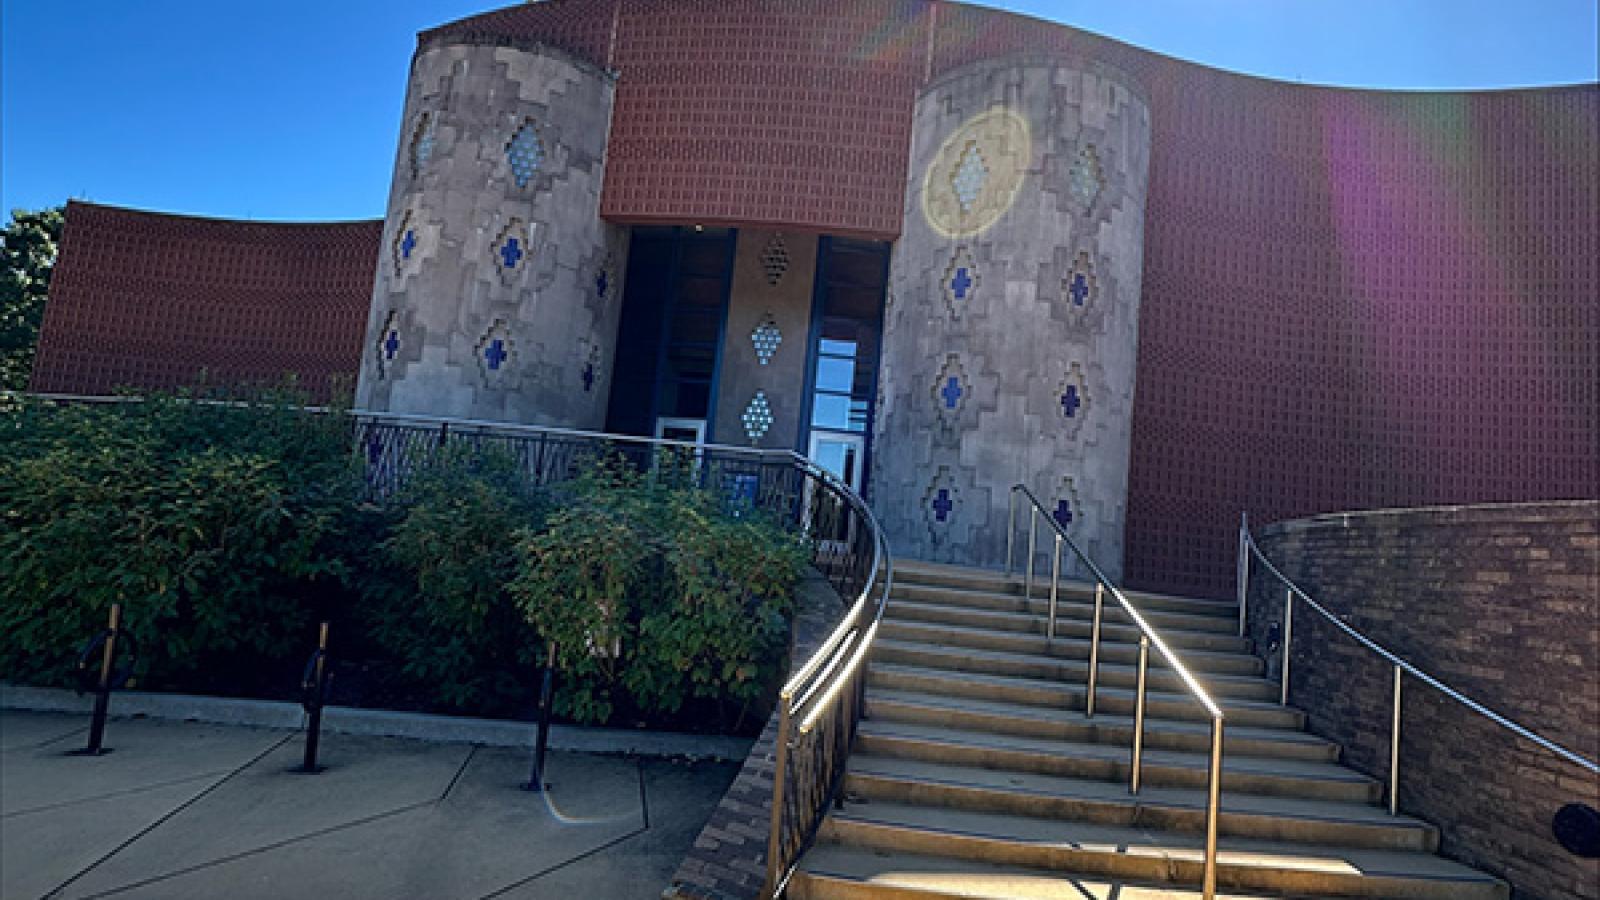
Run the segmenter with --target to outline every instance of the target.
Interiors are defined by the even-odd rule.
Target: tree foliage
[[[31,369],[48,290],[61,237],[64,214],[62,206],[33,211],[13,209],[11,219],[0,232],[0,389],[21,390],[26,388]]]

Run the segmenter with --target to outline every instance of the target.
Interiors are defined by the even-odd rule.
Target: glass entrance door
[[[864,435],[813,430],[809,440],[808,457],[818,466],[834,475],[852,490],[860,491],[864,448]],[[848,515],[840,496],[813,488],[807,491],[805,517],[810,535],[825,547],[842,552],[847,551],[854,535],[854,518]]]
[[[819,430],[812,430],[807,456],[819,466],[833,474],[853,490],[860,491],[861,479],[861,469],[864,453],[864,436],[859,434],[842,433]]]

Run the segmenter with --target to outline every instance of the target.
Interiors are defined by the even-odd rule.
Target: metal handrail
[[[1398,815],[1399,753],[1401,734],[1401,699],[1403,675],[1408,675],[1522,738],[1592,773],[1600,774],[1600,764],[1568,749],[1472,699],[1393,653],[1342,620],[1309,595],[1282,572],[1264,554],[1249,531],[1247,515],[1242,513],[1239,531],[1238,582],[1240,633],[1244,634],[1245,610],[1251,558],[1258,560],[1285,588],[1285,603],[1280,703],[1287,705],[1290,685],[1292,628],[1294,600],[1298,598],[1345,634],[1393,666],[1388,808],[1391,815]]]
[[[1017,483],[1010,488],[1006,550],[1006,572],[1009,577],[1013,571],[1018,493],[1025,497],[1030,506],[1028,562],[1024,583],[1024,596],[1031,602],[1038,526],[1041,513],[1054,531],[1049,608],[1046,630],[1047,640],[1054,640],[1060,581],[1061,548],[1065,543],[1095,579],[1095,597],[1085,707],[1086,719],[1094,716],[1104,598],[1107,590],[1141,632],[1130,770],[1130,793],[1138,794],[1141,783],[1149,647],[1153,644],[1212,720],[1206,812],[1204,869],[1202,889],[1205,900],[1215,898],[1217,871],[1217,851],[1225,713],[1123,593],[1078,545],[1025,484]]]
[[[863,527],[870,531],[873,555],[864,584],[842,620],[779,690],[779,725],[775,743],[774,782],[767,851],[767,872],[761,895],[769,900],[782,894],[803,855],[815,839],[828,804],[840,805],[844,766],[860,715],[864,690],[864,664],[880,624],[893,583],[893,560],[882,528],[858,494],[830,473],[801,457],[800,468],[844,500]],[[791,761],[807,743],[823,754],[823,773],[808,765],[793,775],[796,782],[801,774],[812,775],[815,782],[804,797],[791,781]],[[801,809],[802,820],[796,829],[785,829],[790,795],[800,800],[811,799],[811,808]],[[823,745],[831,737],[832,748]]]

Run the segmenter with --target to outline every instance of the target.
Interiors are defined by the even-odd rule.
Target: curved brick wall
[[[1237,513],[1246,508],[1260,521],[1338,509],[1600,496],[1595,456],[1600,358],[1600,166],[1600,89],[1595,85],[1497,92],[1380,92],[1312,87],[1228,74],[1024,16],[930,0],[555,0],[491,12],[424,33],[421,43],[551,44],[619,74],[600,210],[613,222],[695,221],[896,238],[902,226],[914,98],[927,82],[966,63],[1018,53],[1064,54],[1115,66],[1147,91],[1151,145],[1125,549],[1127,583],[1138,588],[1229,594]],[[128,267],[155,266],[192,281],[226,272],[237,260],[176,238],[121,257],[112,237],[81,236],[68,220],[61,304],[47,316],[38,385],[93,390],[165,379],[170,354],[142,349],[148,304],[123,304]],[[297,321],[257,317],[250,332],[267,345],[302,346]],[[317,340],[348,348],[343,371],[354,373],[365,303],[347,333],[309,327]],[[372,272],[376,235],[331,269]],[[134,348],[100,337],[129,327]],[[99,278],[93,295],[70,284]],[[933,307],[938,297],[897,297]]]
[[[1600,629],[1600,504],[1593,501],[1390,510],[1323,516],[1274,524],[1257,531],[1263,553],[1321,604],[1382,645],[1475,700],[1589,759],[1600,759]],[[1521,898],[1584,900],[1600,896],[1600,862],[1569,855],[1551,836],[1551,818],[1562,805],[1578,801],[1600,806],[1600,780],[1407,677],[1402,699],[1401,809],[1441,825],[1443,852],[1507,878]],[[1341,742],[1351,765],[1387,780],[1392,669],[1302,605],[1295,612],[1290,701],[1308,711],[1311,730]],[[1265,648],[1270,628],[1282,619],[1283,592],[1257,566],[1249,611],[1251,636]]]
[[[382,226],[380,221],[336,223],[259,223],[159,214],[74,201],[68,204],[62,246],[54,274],[30,386],[34,391],[105,394],[124,386],[167,388],[193,384],[203,370],[211,384],[279,383],[290,373],[319,400],[353,388],[358,348],[371,297],[372,274]]]
[[[1345,508],[1600,496],[1596,465],[1600,313],[1600,171],[1594,161],[1600,105],[1597,85],[1487,92],[1383,92],[1312,87],[1230,74],[1025,16],[928,0],[797,0],[739,3],[699,0],[553,0],[506,9],[447,25],[424,37],[471,34],[487,40],[547,40],[620,72],[603,214],[620,222],[665,219],[766,223],[893,238],[900,232],[913,97],[926,81],[969,62],[1021,52],[1062,53],[1112,64],[1146,87],[1152,131],[1125,563],[1131,586],[1227,595],[1231,588],[1233,532],[1241,509],[1264,520]]]

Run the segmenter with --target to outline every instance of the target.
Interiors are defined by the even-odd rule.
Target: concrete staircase
[[[848,769],[845,807],[831,813],[787,891],[795,900],[928,900],[932,898],[1020,898],[1026,900],[1145,900],[1200,897],[1209,722],[1200,707],[1152,653],[1142,791],[1137,797],[1128,792],[1138,634],[1108,596],[1095,717],[1083,716],[1093,593],[1077,584],[1060,599],[1056,640],[1045,640],[1046,599],[1024,600],[1020,580],[981,570],[902,561],[871,665],[866,711]],[[1218,700],[1226,715],[1218,897],[1374,897],[1437,900],[1502,900],[1510,895],[1504,882],[1437,856],[1438,831],[1427,823],[1380,809],[1381,785],[1339,763],[1340,747],[1304,732],[1304,713],[1277,705],[1278,690],[1238,632],[1233,603],[1130,592],[1128,596]]]

